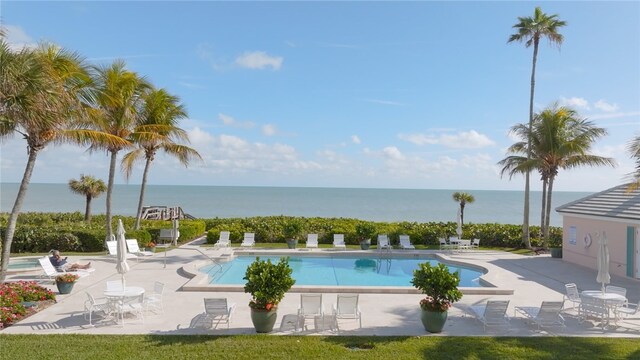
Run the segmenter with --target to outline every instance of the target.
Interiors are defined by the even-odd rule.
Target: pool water
[[[412,286],[413,271],[418,268],[418,264],[428,262],[434,265],[438,264],[438,260],[428,259],[381,258],[313,257],[290,257],[289,264],[293,271],[292,276],[296,281],[296,285],[343,286]],[[243,279],[247,267],[257,258],[254,256],[240,256],[227,263],[222,263],[222,271],[215,265],[209,265],[199,269],[202,272],[209,274],[210,284],[243,285],[247,282]],[[460,287],[481,287],[479,280],[482,272],[456,265],[446,264],[451,272],[460,272]],[[261,261],[269,259],[273,262],[279,261],[280,256],[260,256]]]
[[[39,265],[38,259],[30,259],[10,259],[8,266],[8,271],[12,272],[29,271],[35,270],[40,268]]]

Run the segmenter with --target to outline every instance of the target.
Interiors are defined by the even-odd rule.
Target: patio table
[[[626,297],[620,294],[603,292],[600,290],[585,290],[580,293],[581,297],[586,298],[592,299],[602,303],[607,310],[603,313],[598,313],[598,311],[595,311],[601,318],[603,328],[607,325],[611,319],[611,314],[613,310],[614,315],[616,307],[624,305],[627,301]],[[583,302],[582,306],[584,307],[583,313],[585,313],[585,318],[594,309],[585,308],[589,306]],[[614,321],[616,320],[614,317]]]
[[[131,303],[131,305],[136,305],[138,304],[133,304],[138,298],[144,295],[145,289],[141,287],[134,286],[130,286],[123,289],[109,290],[104,290],[104,295],[108,300],[111,305],[111,310],[121,317],[123,325],[124,323],[124,313],[128,311],[126,311],[125,306]],[[141,301],[139,306],[143,306]]]

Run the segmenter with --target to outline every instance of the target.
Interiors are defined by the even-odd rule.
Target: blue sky
[[[108,64],[117,59],[124,59],[129,69],[147,77],[154,85],[180,97],[190,115],[180,125],[189,132],[191,143],[205,158],[186,169],[172,159],[159,155],[151,169],[149,184],[288,186],[522,190],[524,178],[501,179],[496,163],[506,155],[505,149],[514,141],[507,132],[513,124],[527,122],[532,49],[518,43],[506,44],[518,16],[532,16],[535,5],[569,23],[561,31],[566,39],[560,50],[542,42],[538,60],[535,107],[538,111],[556,101],[576,107],[580,114],[608,130],[610,134],[594,145],[593,153],[616,158],[619,167],[561,171],[554,189],[570,191],[597,191],[620,184],[634,166],[625,151],[626,143],[640,132],[640,3],[634,2],[141,2],[49,2],[1,1],[0,11],[8,42],[17,47],[48,41],[75,51],[94,64]],[[67,145],[47,148],[40,156],[31,182],[63,183],[84,173],[107,180],[109,158],[103,153],[87,154],[83,148]],[[26,160],[26,142],[19,137],[1,142],[1,182],[20,182]],[[140,183],[141,166],[128,183]],[[532,189],[541,189],[535,175]],[[118,173],[116,183],[126,183]]]

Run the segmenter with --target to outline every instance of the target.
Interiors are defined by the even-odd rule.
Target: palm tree
[[[130,177],[135,161],[145,158],[145,163],[136,217],[135,230],[139,229],[142,215],[142,208],[149,169],[152,162],[158,150],[174,156],[187,167],[192,158],[202,159],[200,154],[195,150],[187,146],[176,143],[176,139],[188,142],[188,136],[186,132],[177,126],[178,120],[187,116],[184,106],[180,104],[179,98],[171,95],[164,89],[153,89],[144,95],[144,106],[142,112],[142,123],[136,127],[130,138],[133,142],[137,144],[138,148],[130,152],[123,157],[122,164],[126,178]]]
[[[0,272],[0,282],[4,280],[10,256],[11,246],[19,215],[39,152],[50,144],[69,143],[87,144],[91,141],[113,143],[118,142],[104,134],[80,128],[73,122],[84,116],[84,103],[87,98],[86,89],[90,79],[82,58],[76,54],[52,45],[42,45],[36,49],[23,49],[19,51],[12,51],[4,40],[0,38],[0,137],[5,138],[17,134],[25,139],[27,143],[28,158],[25,169],[12,211],[9,217],[3,242]]]
[[[548,238],[553,186],[560,169],[570,169],[585,166],[616,166],[613,159],[590,154],[589,152],[594,142],[607,133],[605,129],[597,127],[591,122],[582,118],[571,108],[554,105],[535,115],[532,131],[528,133],[528,127],[522,124],[515,126],[512,130],[524,140],[511,146],[508,151],[514,154],[502,160],[499,164],[503,165],[502,174],[509,173],[510,175],[529,172],[537,169],[542,175],[545,192],[543,229],[543,247],[547,245]],[[531,139],[533,157],[526,159],[525,139]]]
[[[134,130],[140,123],[143,101],[142,95],[150,88],[150,84],[136,73],[126,70],[124,61],[118,60],[108,66],[99,66],[93,67],[92,77],[94,82],[93,108],[89,125],[100,131],[107,133],[121,140],[121,142],[109,144],[95,143],[91,145],[90,151],[106,150],[110,157],[110,161],[106,200],[106,241],[110,238],[113,232],[112,223],[111,203],[117,159],[117,155],[121,150],[131,148],[133,145],[129,139]]]
[[[533,111],[535,83],[535,75],[539,43],[540,39],[547,38],[551,44],[556,44],[559,48],[563,41],[563,36],[557,31],[562,27],[566,25],[566,22],[557,19],[558,15],[556,14],[550,16],[542,12],[541,8],[536,6],[533,17],[518,17],[519,22],[512,26],[519,31],[509,37],[508,43],[516,41],[520,42],[524,42],[526,47],[533,45],[533,54],[531,78],[529,110],[529,133],[531,131],[534,116]],[[529,172],[525,172],[525,187],[523,229],[523,242],[527,248],[531,248],[529,236],[529,209],[530,179]],[[531,152],[532,148],[530,138],[527,141],[527,159],[531,159]]]
[[[71,191],[77,194],[84,195],[86,199],[85,218],[85,222],[91,222],[91,203],[92,199],[97,197],[101,195],[107,188],[105,184],[101,179],[97,179],[92,176],[82,174],[79,180],[73,179],[69,180],[69,186]]]
[[[457,202],[459,202],[461,215],[461,224],[464,224],[464,209],[466,204],[469,203],[473,203],[475,200],[474,196],[468,193],[460,192],[454,192],[452,195],[453,200]]]
[[[630,182],[627,191],[634,191],[640,187],[640,135],[634,138],[629,142],[627,150],[633,159],[635,159],[635,171],[629,174]]]

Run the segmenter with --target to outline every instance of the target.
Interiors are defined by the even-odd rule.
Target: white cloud
[[[254,69],[261,69],[270,68],[273,70],[278,70],[281,68],[283,61],[283,57],[271,56],[264,52],[260,51],[255,51],[253,52],[246,52],[236,58],[235,63],[240,66],[245,68]]]
[[[361,142],[360,138],[356,135],[352,135],[351,138],[352,142],[355,144],[361,144]]]
[[[5,30],[5,38],[9,46],[13,50],[18,51],[24,48],[33,48],[37,47],[36,41],[29,36],[21,27],[13,25],[5,25],[1,27]]]
[[[442,134],[438,136],[426,134],[399,134],[398,137],[403,140],[419,145],[432,145],[439,144],[450,148],[465,149],[470,149],[486,147],[495,145],[495,142],[483,134],[481,134],[474,130],[466,132],[460,132],[454,135]]]
[[[586,99],[578,97],[564,98],[566,97],[560,97],[560,104],[566,106],[577,108],[585,109],[590,110],[589,103]]]
[[[400,106],[404,106],[405,104],[399,102],[386,100],[374,99],[363,99],[364,101],[373,103],[385,105]]]
[[[588,116],[588,118],[592,120],[605,119],[623,118],[628,117],[639,117],[640,115],[640,111],[636,111],[634,112],[618,112],[601,114],[597,114]],[[639,124],[636,121],[635,125]]]
[[[406,158],[405,157],[400,151],[397,147],[393,146],[387,146],[389,147],[385,147],[382,151],[385,157],[389,159],[396,160],[403,160]]]
[[[272,136],[276,134],[277,132],[275,125],[269,124],[267,124],[262,126],[262,133],[266,136]]]
[[[222,121],[224,125],[229,126],[249,129],[254,127],[255,125],[256,124],[250,121],[240,121],[229,115],[223,114],[224,113],[219,113],[218,115],[218,119]]]
[[[610,113],[618,110],[618,105],[616,104],[611,104],[602,99],[599,99],[594,105],[594,107],[600,110]]]

